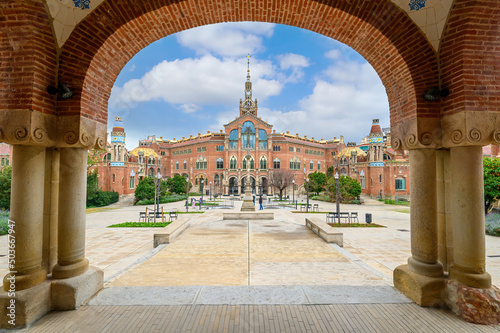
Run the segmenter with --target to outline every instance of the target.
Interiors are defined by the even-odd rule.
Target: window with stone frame
[[[238,149],[238,129],[233,129],[230,133],[229,144],[229,148],[232,149]]]
[[[232,170],[236,170],[237,168],[237,160],[235,156],[232,156],[230,159],[230,169]]]
[[[311,159],[310,164],[310,170],[313,170],[314,168],[314,163]]]
[[[216,161],[216,168],[219,169],[223,169],[224,167],[224,162],[222,158],[218,158]]]
[[[273,161],[273,169],[280,169],[280,159],[276,158]]]
[[[260,169],[262,170],[266,170],[267,168],[267,160],[265,156],[262,156],[260,160]]]
[[[187,170],[187,162],[185,159],[183,162],[183,170]]]
[[[396,179],[395,180],[395,190],[405,190],[405,178],[398,178]]]
[[[175,166],[175,170],[179,170],[179,161],[176,161]]]

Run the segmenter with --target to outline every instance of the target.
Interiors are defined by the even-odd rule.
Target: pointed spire
[[[247,81],[250,81],[250,67],[249,69],[250,63],[250,57],[251,57],[249,53],[247,56]]]

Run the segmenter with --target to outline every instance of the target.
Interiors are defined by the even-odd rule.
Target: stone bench
[[[185,230],[190,226],[189,220],[189,216],[181,216],[164,228],[162,229],[162,233],[154,234],[154,248],[162,244],[169,244]]]
[[[321,221],[317,219],[310,218],[306,218],[306,226],[328,243],[334,243],[343,248],[343,233],[332,227],[325,222]]]

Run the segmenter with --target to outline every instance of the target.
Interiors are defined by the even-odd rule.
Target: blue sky
[[[251,78],[253,85],[253,98],[257,98],[259,106],[258,115],[270,123],[277,132],[289,131],[310,137],[329,139],[343,135],[346,141],[358,142],[369,133],[372,118],[379,118],[383,127],[389,127],[389,108],[385,89],[373,68],[354,50],[330,38],[299,28],[267,23],[244,22],[209,25],[184,31],[164,38],[150,45],[134,56],[122,70],[114,85],[109,102],[108,131],[111,131],[115,116],[122,116],[127,134],[127,148],[131,149],[137,146],[138,140],[154,134],[165,139],[180,138],[222,129],[224,125],[238,116],[239,99],[244,97],[244,84],[246,80],[247,54],[251,54],[250,63]]]

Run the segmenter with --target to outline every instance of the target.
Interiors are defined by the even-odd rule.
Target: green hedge
[[[160,204],[168,203],[173,202],[181,201],[186,200],[186,195],[180,195],[174,194],[176,195],[165,196],[160,198]],[[155,200],[153,199],[145,199],[136,202],[136,205],[150,205],[155,203]]]
[[[87,197],[87,207],[101,207],[106,206],[119,201],[119,196],[118,192],[106,191],[98,191],[90,193],[89,193]]]

